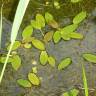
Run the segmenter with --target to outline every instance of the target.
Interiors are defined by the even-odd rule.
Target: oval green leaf
[[[48,59],[49,64],[53,67],[55,67],[55,58],[51,56],[49,56]]]
[[[47,23],[48,23],[53,20],[54,20],[54,18],[50,13],[46,12],[45,15],[45,19]]]
[[[17,49],[21,46],[21,42],[19,41],[15,41],[14,46],[13,44],[12,50],[16,50]],[[7,48],[8,51],[10,47],[10,43]]]
[[[80,23],[86,18],[87,14],[85,11],[83,11],[81,12],[74,17],[73,20],[74,25],[75,24],[79,24]]]
[[[83,53],[83,58],[88,61],[94,63],[96,63],[96,55],[91,54],[89,53],[85,53],[84,55]]]
[[[71,32],[73,33],[70,33],[70,38],[77,39],[83,39],[83,35],[79,33],[75,32]]]
[[[44,43],[37,39],[33,38],[32,41],[33,46],[38,49],[41,50],[45,50],[45,48]]]
[[[27,88],[28,86],[28,88],[33,86],[32,85],[28,80],[20,79],[18,79],[17,82],[20,86],[25,87]]]
[[[45,21],[44,17],[40,14],[36,14],[36,21],[39,26],[40,26],[42,27],[40,28],[45,27]]]
[[[40,58],[40,62],[43,66],[44,65],[46,64],[48,59],[48,55],[46,51],[41,51]]]
[[[22,33],[23,40],[27,38],[31,37],[31,36],[33,32],[33,27],[30,25],[26,27]]]
[[[61,37],[60,31],[56,31],[53,36],[54,43],[58,43],[60,41]]]
[[[16,56],[13,56],[11,64],[12,64],[13,69],[17,71],[20,67],[21,65],[21,57],[20,59],[19,55],[14,55]]]
[[[40,85],[40,81],[38,76],[37,76],[33,73],[29,73],[28,76],[29,81],[34,85]]]
[[[61,62],[58,66],[58,70],[60,70],[64,69],[71,64],[71,58],[65,58],[65,59],[61,61]]]

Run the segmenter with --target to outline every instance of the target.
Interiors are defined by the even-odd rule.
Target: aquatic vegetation
[[[83,0],[71,0],[72,3],[77,3]]]
[[[58,70],[60,70],[64,69],[70,65],[72,61],[71,58],[67,57],[69,58],[64,58],[60,63],[58,66]]]
[[[89,53],[84,53],[83,56],[84,59],[90,62],[95,63],[96,63],[96,55]]]
[[[84,89],[85,93],[85,96],[89,96],[88,89],[87,81],[85,69],[83,63],[82,66],[82,74],[84,86],[85,91]]]
[[[69,91],[62,94],[61,96],[78,96],[79,90],[75,89],[73,89],[69,90]]]
[[[7,55],[3,68],[0,76],[0,83],[1,83],[4,73],[4,72],[6,68],[7,63],[11,52],[11,50],[13,46],[18,33],[18,31],[20,27],[23,17],[27,7],[30,0],[27,0],[25,3],[25,0],[20,0],[19,4],[17,8],[16,14],[15,15],[15,19],[14,20],[12,29],[11,34],[11,43],[10,48]]]
[[[49,56],[48,59],[49,66],[50,65],[53,67],[55,67],[56,60],[55,59],[53,56]]]
[[[32,87],[32,85],[28,80],[22,79],[18,79],[17,82],[19,85],[26,88],[27,86],[28,88]]]
[[[43,66],[44,65],[47,63],[48,59],[48,55],[46,51],[41,51],[40,58],[40,62]]]
[[[28,76],[29,81],[34,85],[38,85],[36,86],[40,85],[40,81],[37,75],[33,73],[29,73]]]

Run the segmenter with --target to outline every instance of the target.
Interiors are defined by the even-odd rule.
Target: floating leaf
[[[29,73],[28,76],[28,78],[33,85],[40,85],[40,81],[38,77],[39,76],[37,76],[33,73]]]
[[[40,28],[45,27],[45,21],[44,17],[40,14],[36,14],[36,22],[42,27]]]
[[[50,13],[46,12],[45,15],[45,19],[47,23],[48,23],[53,20],[54,20],[54,18]]]
[[[12,66],[16,71],[20,68],[21,64],[21,59],[18,55],[14,55],[16,56],[13,56],[11,64],[12,64]]]
[[[33,73],[37,73],[37,67],[32,67],[32,71]]]
[[[3,63],[5,62],[6,58],[7,57],[0,57],[0,62]],[[8,61],[8,63],[12,62],[12,58],[9,58]]]
[[[83,0],[71,0],[72,3],[77,3]]]
[[[53,36],[54,43],[58,43],[60,41],[61,37],[60,31],[56,31]]]
[[[61,61],[61,62],[58,66],[58,70],[61,70],[65,68],[71,64],[71,58],[65,58],[65,59]]]
[[[46,51],[41,51],[40,58],[40,62],[43,66],[44,65],[46,64],[48,59],[48,55]]]
[[[27,80],[22,79],[18,79],[17,82],[20,86],[25,87],[32,87],[31,83]]]
[[[31,20],[31,24],[33,28],[41,30],[41,25],[39,24],[37,24],[39,23],[34,20]]]
[[[79,33],[73,32],[71,34],[70,32],[70,37],[74,39],[83,39],[83,35]]]
[[[74,25],[75,24],[79,24],[80,23],[86,18],[87,14],[85,11],[83,11],[81,12],[74,17],[73,20]]]
[[[61,31],[61,35],[62,39],[66,40],[70,40],[71,38],[70,37],[70,33],[74,32],[77,28],[79,26],[75,24],[71,24],[73,25],[69,25],[60,30]]]
[[[51,66],[54,67],[55,67],[55,58],[51,56],[49,58],[48,56],[48,61]]]
[[[32,47],[30,43],[26,43],[23,45],[25,46],[23,47],[28,49]]]
[[[53,20],[48,23],[52,28],[59,28],[59,27],[58,23],[54,20]]]
[[[72,24],[70,25],[69,25],[61,29],[61,34],[68,34],[75,31],[77,29],[78,25],[76,24]]]
[[[27,38],[31,37],[31,36],[33,32],[33,27],[30,25],[26,27],[22,33],[23,40]]]
[[[14,46],[13,44],[12,50],[15,50],[19,48],[21,44],[21,42],[19,41],[15,41]],[[7,48],[8,51],[10,47],[10,43]]]
[[[32,41],[33,46],[37,48],[37,49],[44,50],[45,50],[44,42],[43,44],[40,40],[33,38]]]
[[[62,94],[62,96],[68,96],[72,95],[73,96],[77,96],[79,92],[77,89],[73,89],[69,91]]]
[[[94,63],[96,63],[96,55],[91,54],[89,53],[85,53],[84,55],[83,53],[83,58],[88,61]]]
[[[46,42],[50,42],[48,41],[52,40],[53,35],[53,31],[49,32],[47,32],[44,37],[44,41]]]

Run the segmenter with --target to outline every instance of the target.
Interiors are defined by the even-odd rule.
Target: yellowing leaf
[[[21,42],[19,41],[15,41],[14,46],[13,44],[12,50],[15,50],[19,48],[21,44]],[[8,51],[10,47],[10,43],[7,48]]]
[[[33,73],[29,73],[28,76],[29,81],[34,85],[40,85],[40,81],[38,76],[37,76]]]
[[[75,32],[71,32],[73,33],[70,33],[70,38],[77,39],[83,39],[83,35],[79,33]]]
[[[52,28],[59,28],[59,27],[58,23],[54,20],[53,20],[48,23]]]
[[[26,43],[23,45],[25,46],[23,47],[28,49],[32,47],[30,43]]]
[[[33,27],[30,25],[26,27],[22,33],[23,40],[27,38],[31,37],[31,36],[33,32]]]
[[[58,66],[58,70],[60,70],[64,69],[71,64],[71,58],[65,58],[65,59],[61,61],[61,62]]]
[[[83,53],[83,58],[88,61],[94,63],[96,63],[96,55],[91,54],[89,53],[85,53],[84,55]]]
[[[44,65],[46,64],[48,59],[48,55],[46,51],[41,51],[40,58],[40,62],[43,66]]]
[[[25,87],[29,87],[27,88],[32,87],[32,84],[27,80],[22,79],[18,79],[17,82],[20,86]]]
[[[56,31],[53,36],[54,43],[58,43],[60,41],[61,37],[60,31]]]
[[[21,59],[18,55],[14,55],[16,56],[13,56],[11,64],[12,64],[12,67],[15,68],[13,69],[17,71],[20,67],[21,65]]]
[[[46,50],[45,49],[44,43],[37,39],[33,38],[32,41],[33,46],[38,49],[42,50]]]
[[[37,73],[37,67],[32,67],[32,71],[33,73]]]
[[[54,67],[55,67],[55,58],[51,56],[49,58],[48,56],[48,61],[51,66]]]
[[[45,21],[44,17],[40,14],[36,14],[36,22],[42,27],[40,28],[45,27]]]
[[[46,42],[50,42],[48,41],[52,40],[53,35],[53,31],[49,32],[47,32],[44,37],[44,41]]]
[[[47,23],[48,23],[53,20],[54,20],[54,19],[52,15],[50,13],[46,12],[45,15],[45,19]]]
[[[71,0],[72,3],[77,3],[83,0]]]
[[[74,25],[75,24],[79,24],[80,23],[86,18],[87,14],[85,11],[83,11],[81,12],[74,17],[73,20]]]

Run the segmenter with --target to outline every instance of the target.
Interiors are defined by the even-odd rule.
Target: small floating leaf
[[[33,38],[32,41],[33,46],[37,48],[37,49],[44,50],[45,50],[44,42],[43,44],[40,40]]]
[[[46,64],[48,59],[48,55],[46,51],[41,51],[40,58],[40,62],[43,66],[44,65]]]
[[[40,24],[37,24],[39,23],[34,20],[31,20],[31,24],[33,28],[41,30],[41,28]]]
[[[53,36],[54,43],[58,43],[60,41],[61,37],[60,31],[56,31]]]
[[[18,55],[14,55],[16,56],[13,56],[11,64],[12,64],[12,66],[16,71],[20,68],[21,64],[21,59]]]
[[[46,42],[50,42],[48,41],[52,40],[53,35],[53,31],[49,32],[47,32],[44,37],[44,41]]]
[[[33,73],[37,73],[37,67],[32,67],[32,71]]]
[[[62,29],[61,30],[61,34],[68,34],[75,31],[77,29],[78,25],[76,24],[72,24],[70,25],[69,25],[65,27]]]
[[[65,68],[71,64],[71,58],[65,58],[65,59],[61,61],[61,62],[58,66],[58,70],[61,70]]]
[[[30,25],[26,27],[22,33],[23,40],[27,38],[31,37],[31,36],[33,32],[33,27]]]
[[[59,27],[58,23],[54,20],[53,20],[48,23],[52,28],[59,28]]]
[[[26,43],[23,45],[25,46],[23,47],[28,49],[32,47],[30,43]]]
[[[39,76],[37,76],[33,73],[29,73],[28,76],[28,78],[33,85],[40,85],[40,81],[38,77]]]
[[[45,27],[45,21],[44,17],[40,14],[37,14],[36,17],[36,22],[42,27],[40,28]]]
[[[77,3],[83,0],[71,0],[72,3]]]
[[[83,39],[83,35],[79,33],[75,32],[71,32],[73,33],[70,33],[70,37],[74,39]]]
[[[19,41],[15,41],[14,46],[13,44],[12,50],[15,50],[19,48],[21,44],[21,42]],[[10,43],[7,48],[8,51],[10,47]]]
[[[79,92],[77,89],[73,89],[69,91],[62,94],[62,96],[67,96],[72,95],[73,96],[77,96]]]
[[[0,57],[0,62],[3,63],[5,62],[6,58],[7,57]],[[8,61],[8,63],[12,62],[12,58],[9,58]]]
[[[81,12],[74,17],[73,20],[74,25],[75,24],[79,24],[80,23],[86,18],[87,14],[85,11],[83,11]]]
[[[48,61],[51,66],[54,67],[55,67],[55,58],[51,56],[49,58],[48,56]]]
[[[85,53],[84,55],[83,53],[83,58],[88,61],[94,63],[96,63],[96,55],[91,54],[89,53]]]
[[[48,23],[53,20],[54,20],[54,18],[50,13],[46,12],[45,15],[45,19],[47,23]]]
[[[32,87],[31,83],[27,80],[22,79],[18,79],[17,82],[20,86],[25,87]]]

